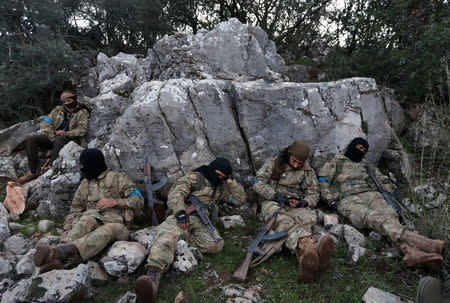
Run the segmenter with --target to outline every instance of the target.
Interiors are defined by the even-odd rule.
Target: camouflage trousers
[[[370,191],[346,197],[338,203],[338,209],[339,213],[351,221],[352,225],[359,229],[369,228],[374,230],[387,237],[393,242],[397,242],[406,228],[399,222],[398,215],[379,192]]]
[[[189,215],[190,224],[188,230],[183,230],[177,225],[175,216],[171,215],[162,223],[158,227],[158,232],[155,238],[148,257],[146,267],[155,266],[164,271],[166,270],[173,261],[178,241],[182,239],[188,242],[189,245],[197,247],[202,253],[218,253],[223,249],[224,241],[222,240],[216,243],[213,239],[206,226],[197,215]],[[217,237],[220,237],[217,229],[213,231]]]
[[[285,207],[279,214],[275,222],[274,228],[275,232],[287,231],[291,229],[284,244],[293,253],[297,251],[298,242],[300,238],[312,236],[312,227],[317,223],[317,217],[315,211],[305,208],[295,208]],[[278,203],[271,201],[264,201],[261,206],[261,213],[265,222],[266,222],[279,207]]]
[[[72,228],[65,238],[61,240],[61,243],[71,243],[76,246],[83,260],[88,260],[104,249],[110,242],[122,240],[126,240],[130,233],[124,224],[120,223],[103,223],[99,220],[91,216],[82,216],[72,224]]]

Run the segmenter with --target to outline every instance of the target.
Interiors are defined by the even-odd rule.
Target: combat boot
[[[52,248],[48,244],[43,244],[36,247],[36,251],[34,255],[34,262],[36,266],[40,267],[40,273],[44,273],[56,269],[62,269],[67,262],[70,261],[70,263],[76,264],[81,262],[81,258],[79,252],[77,248],[74,244],[68,244],[62,245]]]
[[[427,253],[420,250],[405,243],[403,243],[399,246],[405,255],[403,259],[404,264],[408,267],[422,266],[428,269],[435,269],[439,267],[443,260],[442,256],[436,253]]]
[[[298,272],[297,279],[298,283],[309,283],[313,281],[315,273],[319,270],[319,257],[317,253],[317,248],[315,247],[316,239],[309,237],[305,237],[300,240],[298,244],[298,250],[297,254],[298,264]]]
[[[320,241],[317,245],[317,253],[319,257],[319,267],[318,272],[322,272],[326,270],[330,267],[331,263],[331,257],[332,253],[334,250],[334,241],[331,236],[327,235],[325,235]]]
[[[436,240],[430,239],[415,232],[405,231],[400,238],[400,241],[409,245],[409,246],[416,247],[424,252],[430,253],[434,253],[442,255],[442,251],[444,246],[444,240]]]
[[[39,173],[33,173],[30,171],[28,171],[27,174],[17,179],[17,182],[22,185],[31,181],[39,177]]]
[[[143,303],[151,303],[155,302],[159,285],[160,280],[161,278],[162,272],[158,267],[152,266],[148,269],[147,275],[140,276],[136,281],[135,286],[135,290],[138,300],[138,302]]]

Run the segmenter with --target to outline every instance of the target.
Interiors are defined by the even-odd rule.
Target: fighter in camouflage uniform
[[[316,272],[326,270],[330,264],[330,258],[335,245],[330,236],[324,237],[319,244],[312,234],[312,229],[317,220],[316,212],[312,209],[316,207],[319,198],[317,178],[314,171],[306,161],[309,155],[309,146],[304,141],[295,141],[292,145],[282,151],[278,157],[268,160],[258,171],[255,177],[253,188],[265,201],[261,203],[261,214],[266,222],[271,216],[287,198],[288,202],[275,220],[275,232],[287,231],[288,235],[284,245],[294,253],[296,252],[299,263],[298,274],[298,282],[307,283],[312,281]],[[304,202],[299,202],[288,197],[303,197]]]
[[[38,157],[39,148],[43,148],[51,151],[50,155],[45,164],[43,170],[50,168],[53,162],[58,156],[61,149],[69,142],[73,140],[77,142],[80,146],[85,146],[85,137],[87,133],[89,114],[86,109],[85,105],[78,103],[75,93],[71,91],[63,91],[60,98],[63,104],[52,110],[50,114],[41,120],[40,128],[42,133],[29,136],[26,140],[26,148],[29,167],[29,172],[25,175],[19,178],[18,182],[22,184],[29,182],[39,176]]]
[[[158,228],[158,233],[150,250],[146,266],[148,270],[147,274],[138,278],[135,287],[136,293],[141,302],[154,302],[162,273],[166,270],[173,261],[178,241],[183,238],[191,245],[197,247],[202,253],[218,253],[222,250],[224,243],[223,239],[216,243],[204,224],[195,212],[188,215],[186,201],[189,194],[193,194],[202,202],[209,213],[212,222],[217,217],[218,209],[217,205],[219,202],[240,205],[244,203],[246,198],[243,187],[235,180],[231,178],[232,170],[230,162],[224,158],[218,158],[208,165],[204,165],[177,180],[169,192],[168,199],[169,215],[166,219]],[[215,228],[214,232],[217,237],[221,237]]]
[[[126,174],[113,171],[107,168],[103,154],[97,149],[85,149],[80,156],[80,161],[82,165],[81,171],[85,178],[79,186],[74,196],[70,211],[65,220],[64,225],[65,231],[61,237],[61,242],[66,244],[53,248],[47,245],[39,245],[36,250],[34,261],[36,266],[40,266],[41,273],[60,268],[70,259],[75,263],[83,260],[87,260],[94,256],[106,247],[110,242],[118,240],[126,240],[130,233],[124,224],[133,220],[133,209],[142,208],[144,200],[141,193],[136,189],[135,185]]]
[[[387,191],[393,192],[395,187],[389,182],[389,178],[381,174],[377,168],[372,166],[363,158],[369,147],[368,142],[362,138],[354,138],[348,146],[345,154],[340,154],[326,162],[319,172],[319,183],[322,197],[333,208],[338,210],[340,214],[349,219],[356,228],[369,228],[373,229],[389,238],[393,242],[399,242],[402,250],[405,254],[404,261],[407,266],[423,265],[432,268],[437,267],[442,261],[442,252],[444,241],[438,240],[432,240],[413,232],[408,231],[405,226],[400,223],[396,211],[391,207],[378,190],[375,184],[369,176],[367,166],[375,173],[376,177],[384,186]]]

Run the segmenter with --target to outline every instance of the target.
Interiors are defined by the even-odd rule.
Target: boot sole
[[[441,256],[433,253],[431,253],[427,256],[422,256],[419,261],[418,259],[416,262],[409,262],[405,261],[405,264],[407,267],[422,266],[428,269],[435,269],[439,267],[442,263],[443,260]]]
[[[153,285],[151,279],[147,276],[141,276],[136,280],[135,289],[136,295],[138,299],[137,303],[138,302],[143,303],[152,303],[154,302],[153,293]]]
[[[34,261],[35,265],[39,267],[43,265],[48,256],[51,254],[52,249],[49,245],[43,244],[45,245],[39,245],[36,247],[36,251],[34,255]]]
[[[54,270],[58,270],[63,269],[63,265],[60,261],[56,259],[49,260],[51,261],[41,266],[40,269],[39,273],[41,274]]]
[[[332,254],[334,250],[334,240],[329,236],[324,236],[319,243],[318,251],[319,261],[319,270],[320,272],[325,271],[329,267],[331,263],[330,259]]]
[[[298,283],[309,283],[313,281],[314,277],[314,273],[318,271],[319,265],[319,258],[316,252],[314,251],[308,250],[301,256],[301,260],[300,260],[297,278]]]

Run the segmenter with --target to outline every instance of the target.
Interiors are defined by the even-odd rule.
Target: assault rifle
[[[243,282],[246,278],[247,274],[251,261],[253,253],[255,252],[261,255],[265,255],[267,251],[265,251],[259,247],[259,244],[263,242],[276,241],[285,238],[287,235],[286,230],[272,235],[267,235],[267,232],[272,229],[272,228],[279,213],[284,206],[285,205],[281,205],[271,216],[267,223],[261,226],[256,237],[248,248],[247,251],[246,257],[237,270],[234,272],[233,277]]]
[[[297,208],[303,207],[305,205],[305,201],[301,197],[289,196],[285,195],[279,202],[287,206],[290,206],[290,204],[289,200],[291,199],[295,200],[299,202],[296,207]]]
[[[145,144],[144,167],[144,178],[146,190],[147,203],[151,218],[151,226],[157,226],[159,223],[155,212],[153,196],[153,192],[154,192],[162,188],[169,180],[165,175],[163,178],[156,183],[152,185],[152,168],[150,162],[149,144],[147,143]]]
[[[222,238],[218,237],[213,233],[215,229],[211,222],[202,202],[194,195],[190,194],[187,199],[191,204],[190,206],[186,208],[186,212],[188,215],[196,211],[198,216],[199,216],[205,225],[206,225],[209,232],[216,243],[222,240]]]
[[[403,210],[400,207],[398,203],[391,195],[387,190],[385,190],[383,186],[376,177],[373,171],[368,167],[367,166],[367,171],[369,175],[377,187],[379,191],[392,208],[397,212],[408,229],[408,230],[413,231],[414,229],[414,225],[408,220],[404,214]]]

